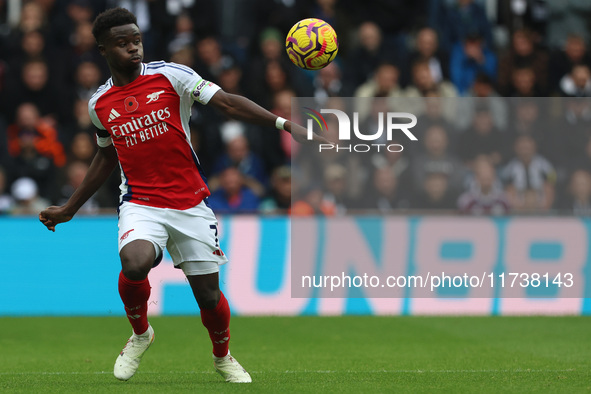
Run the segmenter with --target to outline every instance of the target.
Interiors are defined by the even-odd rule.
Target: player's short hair
[[[100,44],[102,39],[104,39],[104,35],[109,32],[112,27],[120,26],[129,24],[133,24],[137,25],[137,19],[135,15],[125,8],[118,7],[109,9],[99,14],[94,21],[92,32],[96,41]]]

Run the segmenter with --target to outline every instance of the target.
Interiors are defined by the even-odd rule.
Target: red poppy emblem
[[[131,96],[128,96],[124,101],[125,108],[127,112],[133,112],[137,110],[139,106],[139,104],[135,97]]]

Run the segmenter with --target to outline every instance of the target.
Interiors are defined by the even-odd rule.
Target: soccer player
[[[164,249],[168,249],[176,267],[183,269],[200,309],[202,323],[207,328],[213,347],[213,360],[215,368],[228,382],[251,383],[251,377],[229,353],[230,309],[218,283],[219,265],[226,263],[226,257],[219,247],[216,218],[207,204],[208,189],[197,157],[190,144],[189,118],[193,101],[213,105],[229,117],[291,132],[296,140],[305,141],[306,132],[304,128],[276,116],[244,97],[226,93],[214,84],[202,78],[190,68],[177,64],[161,62],[143,63],[142,37],[134,15],[124,8],[114,8],[101,13],[94,22],[93,32],[101,54],[106,60],[112,76],[94,95],[89,102],[89,111],[97,132],[98,151],[82,184],[63,206],[51,206],[40,213],[40,221],[53,232],[57,224],[69,221],[86,201],[92,196],[119,163],[122,179],[119,212],[119,252],[122,268],[119,278],[118,287],[133,333],[117,359],[114,368],[114,377],[126,381],[134,375],[145,352],[154,340],[154,331],[147,319],[147,303],[150,293],[148,272],[161,261]],[[316,135],[314,139],[319,142],[329,142]]]

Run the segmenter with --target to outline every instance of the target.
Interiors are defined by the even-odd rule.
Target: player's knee
[[[197,292],[196,296],[197,302],[201,310],[202,309],[215,309],[219,302],[220,298],[220,293],[219,289],[215,290],[211,290],[207,289],[209,290],[204,290]]]
[[[146,278],[153,265],[155,257],[155,252],[151,243],[147,241],[134,241],[124,247],[120,252],[120,256],[123,274],[130,280],[142,280]]]
[[[150,260],[145,258],[143,259],[139,256],[131,256],[123,254],[121,256],[122,269],[123,275],[127,278],[131,280],[142,280],[146,278],[151,268],[152,264]]]

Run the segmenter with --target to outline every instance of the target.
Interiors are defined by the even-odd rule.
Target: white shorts
[[[218,223],[212,210],[202,202],[195,207],[184,210],[179,210],[146,206],[125,202],[120,206],[118,225],[119,229],[118,240],[119,253],[123,247],[134,240],[146,240],[153,243],[157,257],[167,248],[175,266],[183,269],[185,275],[201,275],[219,272],[219,265],[224,264],[228,261],[226,257],[219,247]]]

